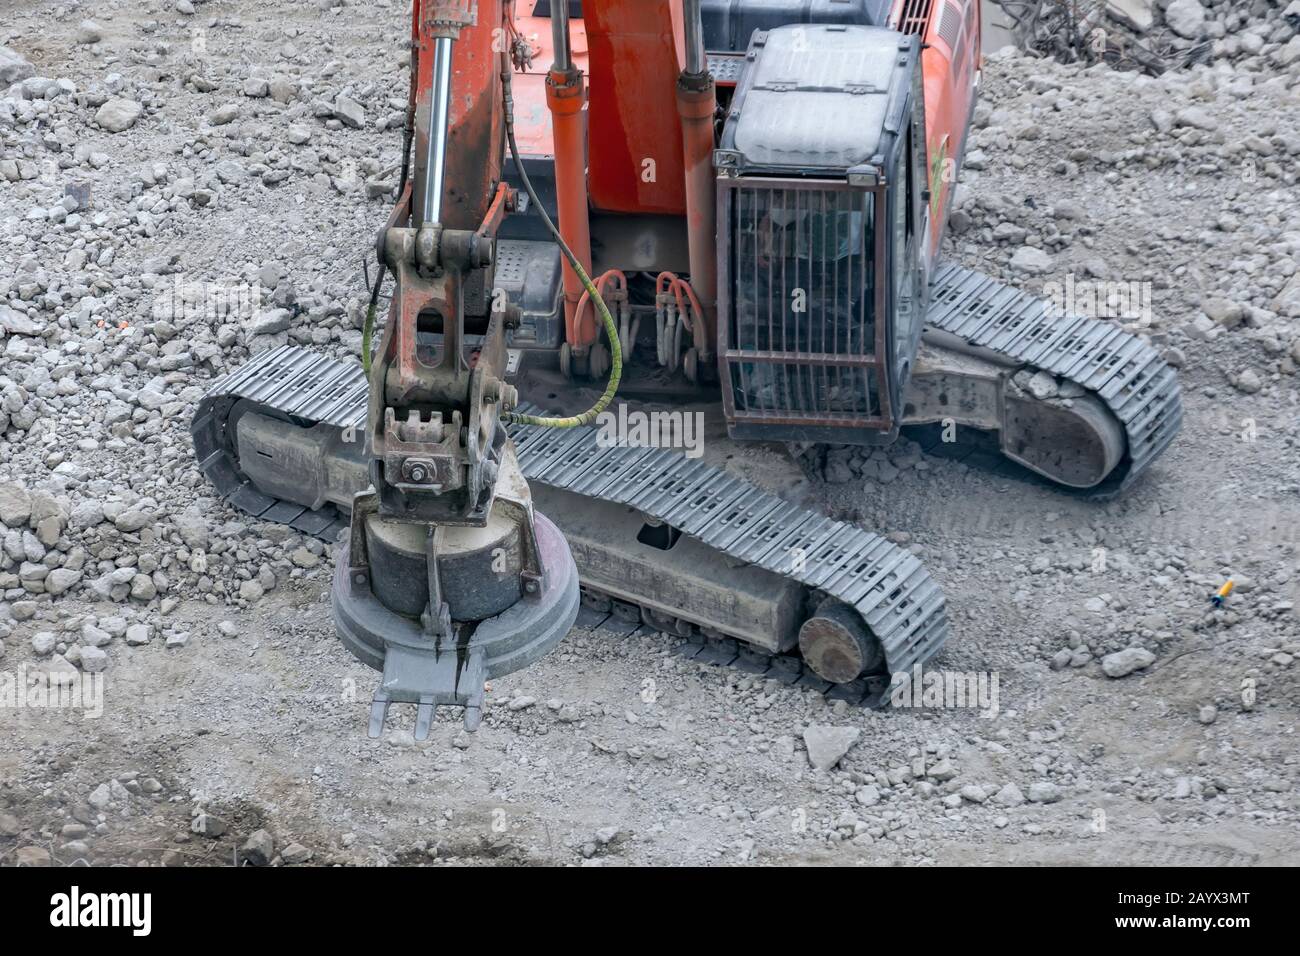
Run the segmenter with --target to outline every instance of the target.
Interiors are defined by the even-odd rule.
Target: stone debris
[[[244,861],[254,866],[264,866],[270,863],[274,855],[275,842],[272,836],[266,829],[258,829],[251,834],[241,848],[241,855]]]
[[[1001,674],[1000,713],[987,720],[972,708],[874,714],[759,675],[676,659],[671,638],[599,639],[579,629],[527,674],[492,681],[481,734],[467,735],[441,707],[429,742],[415,743],[402,706],[382,747],[364,737],[365,708],[377,678],[337,644],[328,612],[332,546],[222,504],[195,464],[187,424],[212,381],[266,349],[289,343],[356,360],[367,293],[360,262],[397,189],[404,108],[401,4],[330,4],[327,15],[282,25],[256,4],[120,4],[86,27],[87,4],[54,12],[15,0],[0,53],[0,352],[0,652],[5,676],[25,674],[33,695],[106,674],[103,717],[64,715],[0,743],[18,773],[0,795],[0,833],[15,861],[186,865],[209,858],[269,865],[447,861],[482,851],[513,862],[799,862],[812,859],[950,862],[952,848],[1071,842],[1079,854],[1113,852],[1079,836],[1096,804],[1163,820],[1164,834],[1198,843],[1227,819],[1287,850],[1298,822],[1293,768],[1280,764],[1300,642],[1294,546],[1300,434],[1291,395],[1300,385],[1300,234],[1294,218],[1300,138],[1300,0],[1096,3],[1108,40],[1140,38],[1160,64],[1068,62],[991,53],[941,256],[1039,294],[1073,289],[1073,305],[1143,336],[1184,373],[1185,431],[1153,476],[1115,502],[1089,502],[936,450],[910,427],[890,447],[718,445],[708,453],[769,490],[879,533],[922,558],[948,590],[955,635],[941,666]],[[1010,371],[1013,392],[1058,405],[1083,398],[1076,384],[1029,367]],[[309,788],[318,826],[248,812]],[[1205,600],[1231,575],[1239,586],[1222,609]],[[487,801],[504,811],[505,832],[487,834]],[[291,843],[249,830],[272,820]],[[1189,692],[1184,664],[1206,679]],[[239,46],[238,64],[215,52]]]
[[[143,113],[143,106],[138,102],[123,98],[115,98],[109,100],[101,106],[95,115],[95,123],[102,128],[113,133],[120,133],[132,128]]]
[[[1147,667],[1155,661],[1156,657],[1152,652],[1140,647],[1131,647],[1102,657],[1102,668],[1106,675],[1112,678],[1121,678]]]
[[[804,732],[803,737],[809,762],[815,770],[829,770],[839,763],[861,736],[861,730],[855,727],[845,727],[810,725]]]
[[[6,46],[0,45],[0,83],[6,86],[20,82],[34,76],[35,68],[21,54]]]

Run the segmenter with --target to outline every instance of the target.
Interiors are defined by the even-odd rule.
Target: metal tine
[[[1161,403],[1147,401],[1147,396],[1164,394],[1169,385],[1177,386],[1176,374],[1172,368],[1165,366],[1148,382],[1140,389],[1136,390],[1121,403],[1112,407],[1112,412],[1123,422],[1127,424],[1141,420],[1143,415],[1151,414],[1159,409]]]
[[[324,368],[311,376],[296,379],[293,384],[293,393],[286,397],[282,407],[289,414],[304,417],[313,417],[309,414],[323,395],[331,390],[343,380],[336,369]]]
[[[752,485],[737,482],[738,488],[713,510],[709,520],[699,530],[697,537],[702,541],[711,545],[731,529],[732,525],[742,515],[762,499],[764,492]]]
[[[1042,302],[1030,298],[1031,307],[1016,309],[1011,319],[1001,325],[995,332],[990,328],[987,340],[983,342],[974,342],[971,344],[980,344],[997,351],[1006,352],[1010,351],[1013,345],[1027,331],[1047,315],[1048,311]]]
[[[1075,349],[1086,348],[1092,337],[1091,320],[1081,318],[1067,329],[1063,328],[1062,334],[1056,337],[1038,353],[1037,357],[1031,360],[1026,356],[1018,357],[1036,366],[1054,372],[1069,360]]]
[[[359,386],[353,386],[326,405],[312,416],[320,420],[335,424],[343,425],[350,424],[358,411],[364,413],[368,388],[363,384]]]
[[[1163,369],[1117,402],[1111,403],[1110,409],[1121,422],[1125,424],[1130,435],[1140,430],[1138,423],[1159,412],[1169,401],[1167,396],[1161,401],[1151,401],[1153,394],[1158,398],[1163,393],[1162,380],[1167,369]]]
[[[922,575],[919,581],[909,580],[895,590],[907,589],[907,595],[898,595],[895,600],[884,602],[863,614],[869,628],[875,632],[889,635],[889,644],[895,652],[916,639],[926,631],[929,620],[944,613],[942,606],[933,602],[938,588],[933,581]]]
[[[1118,375],[1108,380],[1097,392],[1109,405],[1115,405],[1123,401],[1127,393],[1140,391],[1160,374],[1166,363],[1152,351],[1132,360],[1133,371],[1124,375]]]
[[[1005,353],[1009,351],[1005,343],[1016,341],[1024,331],[1031,329],[1044,313],[1040,303],[1032,303],[1024,308],[1015,310],[992,322],[967,339],[972,346],[986,348]]]
[[[942,594],[936,581],[927,578],[923,585],[916,589],[912,606],[907,609],[910,613],[919,613],[918,619],[899,643],[898,650],[906,651],[928,637],[935,630],[933,622],[946,623],[946,613],[942,607]],[[931,606],[930,614],[924,613],[927,605]],[[867,621],[869,626],[873,626],[871,621]],[[905,639],[910,635],[911,641]],[[875,626],[879,626],[879,620]]]
[[[582,445],[586,436],[574,430],[574,433],[564,432],[552,439],[548,445],[540,448],[529,448],[527,471],[530,477],[535,476],[540,480],[553,468],[563,460],[565,455],[574,448]]]
[[[866,614],[868,624],[874,626],[882,622],[889,615],[900,615],[910,610],[914,602],[913,597],[918,590],[934,582],[917,561],[915,565],[895,586],[886,589],[885,599],[874,609]]]
[[[753,564],[769,551],[775,542],[788,535],[794,526],[790,524],[791,520],[802,517],[812,517],[801,506],[787,502],[785,507],[765,517],[761,527],[754,528],[745,536],[748,540],[740,544],[740,550],[737,555]]]
[[[840,558],[830,562],[821,574],[813,576],[809,584],[838,595],[840,590],[839,583],[847,578],[851,580],[851,569],[861,561],[865,553],[871,550],[879,539],[872,533],[850,526],[851,533],[842,540],[841,545],[843,552]]]
[[[653,460],[658,464],[668,458],[673,462],[669,467],[661,471],[656,468],[649,469],[646,474],[622,489],[614,489],[618,500],[644,511],[653,512],[654,503],[670,493],[671,488],[688,472],[697,471],[708,467],[701,462],[680,456],[666,455],[660,449]]]
[[[596,441],[584,441],[564,453],[561,457],[548,471],[545,480],[551,484],[566,486],[578,475],[586,473],[592,466],[608,450],[600,447]]]
[[[668,473],[684,467],[685,458],[675,459],[665,467],[665,457],[661,449],[649,449],[649,453],[645,458],[644,467],[629,480],[618,484],[611,483],[607,488],[605,494],[612,500],[626,504],[632,504],[643,495],[656,483],[667,477]]]
[[[966,317],[969,304],[976,300],[996,283],[988,276],[977,276],[968,273],[957,277],[949,288],[944,288],[933,298],[930,311],[934,314],[927,317],[932,323],[946,328],[958,324]]]
[[[546,444],[557,439],[557,435],[553,434],[554,430],[533,426],[511,426],[510,433],[518,451],[522,454],[523,450]]]
[[[843,586],[844,598],[848,603],[855,604],[867,595],[887,578],[907,567],[910,559],[917,567],[924,567],[916,557],[906,550],[899,548],[895,554],[877,554],[873,561],[874,566],[868,569],[850,586]]]
[[[585,463],[589,465],[590,461],[599,456],[602,450],[586,436],[581,436],[577,441],[567,444],[552,457],[541,478],[551,484],[567,483],[567,476],[573,473],[575,467],[581,467]]]
[[[1102,365],[1083,376],[1078,382],[1093,391],[1098,391],[1115,377],[1120,376],[1130,367],[1130,363],[1139,368],[1143,366],[1143,354],[1148,353],[1146,357],[1148,361],[1154,356],[1154,352],[1148,348],[1140,338],[1133,336],[1114,350]]]
[[[1147,365],[1141,368],[1140,372],[1126,381],[1113,381],[1099,392],[1112,406],[1124,404],[1132,395],[1142,394],[1149,385],[1163,374],[1168,367],[1164,361],[1152,351]]]
[[[518,448],[556,440],[564,434],[557,430],[544,428],[539,426],[523,425],[513,425],[509,428],[512,438]]]
[[[806,583],[820,588],[838,576],[846,565],[857,560],[860,552],[860,545],[864,543],[869,533],[850,525],[845,525],[843,531],[832,538],[828,545],[834,547],[832,554],[839,553],[839,558],[827,558],[828,563],[811,573]],[[814,555],[809,557],[814,563],[823,560]]]
[[[626,470],[633,459],[644,457],[645,448],[616,447],[602,448],[599,455],[591,461],[587,470],[579,474],[568,477],[563,487],[570,490],[581,490],[585,493],[593,487],[599,487],[611,478]]]
[[[1113,352],[1116,341],[1128,335],[1123,329],[1117,326],[1107,328],[1103,323],[1103,331],[1085,353],[1079,355],[1063,372],[1059,373],[1072,380],[1077,381],[1086,376],[1086,370],[1089,365],[1109,358]]]
[[[964,334],[967,341],[973,345],[987,346],[1006,332],[1008,324],[1013,326],[1013,332],[1024,322],[1031,322],[1046,311],[1042,302],[1031,297],[1017,295],[1003,307],[995,311],[976,327]]]
[[[1017,291],[1008,287],[994,288],[996,284],[990,280],[963,299],[953,311],[953,315],[944,322],[944,327],[963,337],[968,338],[975,332],[985,327],[989,319],[1002,315],[1008,305],[1017,299]]]
[[[1017,360],[1040,367],[1046,367],[1046,359],[1062,342],[1070,340],[1076,332],[1086,326],[1089,320],[1075,316],[1069,316],[1054,329],[1054,333],[1040,342],[1028,345],[1023,351],[1014,356]]]
[[[290,382],[305,371],[331,364],[331,359],[307,352],[289,358],[282,374],[268,373],[264,380],[255,381],[244,393],[247,398],[263,401],[286,390],[285,378],[290,378]]]
[[[1079,355],[1089,354],[1093,344],[1099,339],[1099,331],[1092,320],[1084,319],[1070,336],[1063,339],[1049,352],[1044,354],[1037,365],[1056,374],[1063,374],[1065,368],[1074,363]]]

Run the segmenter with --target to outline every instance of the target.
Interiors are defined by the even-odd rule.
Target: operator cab
[[[918,38],[883,28],[842,24],[792,24],[754,34],[715,156],[718,179],[719,322],[724,404],[731,432],[736,438],[864,443],[892,440],[897,435],[902,393],[921,331],[926,284],[922,262],[925,197],[923,121]]]

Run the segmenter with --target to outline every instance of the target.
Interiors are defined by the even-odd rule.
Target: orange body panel
[[[686,206],[681,129],[676,109],[676,81],[681,68],[681,2],[651,3],[643,2],[589,3],[583,7],[589,50],[589,189],[593,208],[607,212],[685,214]]]
[[[516,73],[512,81],[515,112],[516,139],[522,154],[528,156],[551,157],[554,149],[550,115],[547,103],[546,78],[554,58],[550,20],[542,17],[516,16],[515,23],[520,33],[529,43],[534,51],[534,59],[526,73]],[[586,30],[583,20],[573,19],[570,25],[570,52],[575,66],[585,74],[589,74],[589,67]],[[530,9],[534,5],[530,2],[523,5]]]
[[[589,197],[593,209],[606,212],[685,214],[686,207],[681,128],[675,105],[682,44],[680,2],[658,3],[588,3],[584,18],[570,21],[571,53],[575,66],[586,74],[588,89],[587,124]],[[523,0],[516,18],[517,27],[537,53],[528,73],[515,77],[516,139],[525,155],[552,156],[554,147],[544,81],[553,58],[549,18],[529,16],[536,0]]]
[[[920,36],[927,46],[922,53],[922,73],[925,105],[927,160],[931,198],[931,223],[930,256],[937,256],[966,136],[975,93],[973,82],[974,73],[979,69],[981,37],[980,0],[934,0],[928,25]],[[889,20],[891,25],[897,26],[906,7],[913,6],[906,0],[897,0]]]
[[[501,101],[497,54],[492,47],[501,17],[500,0],[479,4],[479,23],[462,28],[453,48],[452,79],[453,95],[450,102],[447,159],[442,223],[449,228],[475,230],[481,223],[499,180],[504,146],[503,127],[500,121]],[[421,40],[419,28],[421,4],[415,3],[412,34],[421,47],[416,95],[418,103],[427,104],[431,98],[433,61],[431,40]],[[416,155],[423,155],[425,138],[417,136]]]

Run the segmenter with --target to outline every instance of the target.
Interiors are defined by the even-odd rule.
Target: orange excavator
[[[267,350],[213,385],[191,427],[199,465],[232,506],[338,544],[332,610],[344,644],[383,675],[371,705],[370,734],[381,735],[390,703],[416,704],[416,737],[427,736],[437,706],[461,706],[469,729],[480,720],[485,680],[534,662],[574,625],[675,634],[682,654],[813,687],[835,698],[873,705],[940,649],[949,631],[943,592],[911,550],[757,488],[689,453],[619,431],[635,414],[672,427],[702,403],[719,403],[729,440],[885,446],[908,425],[981,433],[1008,463],[1083,495],[1112,495],[1128,487],[1171,442],[1182,419],[1177,377],[1146,342],[1114,323],[1068,313],[988,277],[937,260],[981,77],[979,0],[414,0],[409,95],[399,199],[375,246],[382,270],[371,291],[359,365],[289,346]],[[378,344],[373,341],[382,286],[391,276],[394,290]]]

